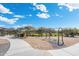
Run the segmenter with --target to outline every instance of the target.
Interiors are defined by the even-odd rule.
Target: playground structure
[[[52,29],[52,28],[48,28],[46,29],[47,28],[43,29],[43,31],[41,31],[41,33],[38,33],[36,29],[35,31],[31,31],[31,30],[29,30],[27,31],[27,28],[22,29],[22,28],[20,29],[18,28],[17,30],[15,30],[15,34],[14,31],[9,30],[7,31],[8,30],[0,31],[1,34],[4,33],[4,35],[2,37],[6,37],[7,36],[11,38],[17,39],[18,38],[18,39],[21,39],[29,43],[32,47],[36,49],[42,49],[42,50],[52,50],[52,49],[60,49],[60,48],[65,48],[65,47],[68,47],[70,46],[73,45],[79,42],[78,38],[79,39],[79,37],[76,37],[76,36],[75,37],[67,37],[65,36],[65,31],[64,31],[64,28],[54,28]],[[66,31],[67,33],[69,33],[68,31]],[[6,32],[8,33],[6,34]],[[42,36],[41,36],[42,33]],[[18,31],[18,30],[20,30]],[[7,35],[5,36],[5,35]],[[40,32],[40,31],[39,31]],[[14,34],[13,33],[14,33]],[[9,36],[8,36],[9,35]]]
[[[63,29],[62,28],[54,28],[57,29],[57,34],[59,34],[57,35],[57,44],[58,46],[63,46],[64,45],[64,41],[63,41]],[[25,30],[23,30],[17,33],[15,33],[15,37],[17,37],[17,38],[25,38],[29,36],[32,36],[31,34],[30,35],[27,35],[29,32],[26,33]],[[5,30],[3,28],[0,29],[0,35],[2,35],[4,33],[6,36],[7,34],[5,34],[7,32],[7,33],[9,32],[10,33],[11,30],[5,29]],[[50,31],[44,30],[42,32],[44,32],[46,37],[45,39],[49,36],[49,40],[51,35],[51,32]],[[47,34],[49,34],[48,36]],[[7,32],[7,31],[9,31]],[[50,30],[50,29],[49,29]],[[31,32],[30,33],[31,33]],[[42,37],[42,36],[41,36]]]
[[[63,38],[63,28],[54,28],[57,29],[57,33],[58,35],[57,35],[57,44],[58,46],[63,46],[64,45],[64,40],[63,39],[65,39]],[[18,37],[20,38],[26,38],[26,37],[32,36],[32,35],[28,35],[25,33],[25,31],[17,34]],[[46,38],[45,39],[47,38],[48,35],[47,35],[47,33],[46,33]],[[49,35],[49,39],[52,40],[50,39],[51,38],[50,35]],[[49,33],[49,34],[51,34]],[[46,31],[45,31],[46,32]]]

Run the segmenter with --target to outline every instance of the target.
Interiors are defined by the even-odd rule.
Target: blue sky
[[[30,26],[28,25],[35,27],[44,27],[57,28],[61,27],[63,28],[67,27],[65,28],[75,28],[73,27],[79,28],[79,4],[75,4],[61,3],[1,3],[0,6],[0,27],[13,28],[11,27],[18,28],[16,27]]]

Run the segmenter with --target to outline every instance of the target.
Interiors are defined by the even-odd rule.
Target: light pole
[[[63,36],[63,29],[62,28],[58,28],[58,43],[57,41],[58,46],[63,46],[64,45]],[[61,33],[61,38],[60,36]]]

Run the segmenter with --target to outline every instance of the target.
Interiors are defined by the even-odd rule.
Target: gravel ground
[[[75,38],[69,37],[64,37],[63,41],[64,39],[64,45],[62,46],[58,46],[57,43],[58,40],[57,37],[52,37],[49,39],[50,38],[46,39],[45,37],[26,37],[28,38],[24,38],[24,41],[28,42],[32,47],[36,49],[47,50],[54,50],[64,48],[69,47],[75,44],[79,43],[79,37],[73,37]]]

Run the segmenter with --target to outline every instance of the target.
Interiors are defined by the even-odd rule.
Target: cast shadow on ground
[[[0,56],[4,56],[9,49],[10,47],[10,42],[8,40],[8,43],[0,44]]]

